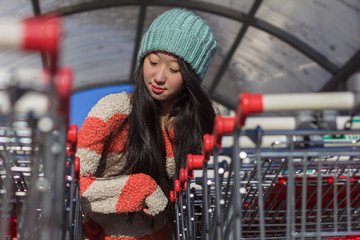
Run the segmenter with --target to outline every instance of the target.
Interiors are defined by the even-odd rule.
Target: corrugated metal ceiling
[[[128,83],[131,82],[131,74],[136,66],[136,55],[140,38],[156,16],[173,7],[183,7],[194,11],[205,19],[212,29],[219,45],[219,49],[204,80],[204,86],[215,100],[230,108],[234,108],[239,93],[245,91],[252,93],[290,93],[343,90],[348,76],[360,68],[360,0],[263,0],[232,0],[221,1],[209,0],[185,1],[166,0],[136,0],[106,0],[89,1],[61,0],[12,0],[0,2],[0,17],[5,18],[15,18],[20,19],[37,14],[45,14],[56,12],[63,16],[64,32],[61,56],[61,65],[73,67],[75,75],[73,90],[75,92],[100,86]],[[42,67],[41,56],[34,54],[25,54],[7,50],[0,50],[0,66],[7,68],[30,67]]]

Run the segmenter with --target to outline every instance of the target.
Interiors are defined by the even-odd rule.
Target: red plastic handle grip
[[[235,118],[233,117],[229,117],[217,116],[215,119],[215,133],[220,136],[224,135],[225,134],[229,134],[233,132],[235,123]]]
[[[204,146],[203,149],[205,152],[206,153],[210,153],[213,149],[215,141],[214,137],[213,135],[205,134],[203,138],[204,144],[203,142]]]
[[[179,180],[175,180],[175,185],[174,183],[175,187],[175,193],[179,193],[180,191],[180,181]]]
[[[68,68],[62,68],[64,69],[60,69],[56,75],[55,82],[56,91],[58,95],[62,101],[65,100],[69,99],[70,95],[71,95],[71,91],[73,79],[73,73],[72,69]]]
[[[69,122],[70,100],[72,85],[73,77],[73,73],[72,69],[68,68],[64,68],[59,71],[56,75],[55,80],[55,86],[58,97],[59,96],[60,100],[59,113],[65,117],[67,121],[68,122]]]
[[[262,113],[263,111],[263,96],[260,94],[249,94],[245,92],[244,92],[240,94],[239,99],[238,105],[236,111],[236,126],[240,128],[244,126],[245,124],[246,119],[249,114],[258,113]]]
[[[80,178],[80,159],[79,157],[75,157],[74,162],[74,172],[75,172],[74,176],[75,180],[79,180]]]
[[[184,182],[185,183],[187,179],[187,171],[186,173],[185,169],[181,168],[179,171],[179,177],[180,183],[182,186]]]
[[[198,170],[203,168],[203,163],[204,159],[202,155],[195,155],[189,154],[187,158],[187,165],[189,170]]]
[[[23,20],[24,29],[24,33],[22,39],[22,48],[29,50],[38,50],[42,52],[48,53],[54,57],[56,57],[58,53],[61,37],[62,33],[60,19],[57,17],[54,16],[50,17],[34,17]]]
[[[240,99],[240,101],[242,113],[247,115],[255,113],[262,113],[263,111],[263,98],[262,94],[254,94],[242,93]]]
[[[67,141],[72,144],[77,144],[77,135],[78,129],[76,124],[73,124],[69,126],[67,134]]]
[[[66,151],[68,156],[72,156],[70,155],[75,154],[77,145],[77,127],[74,123],[73,125],[69,126],[67,134],[67,138]]]
[[[231,134],[233,132],[235,124],[235,118],[233,117],[229,117],[217,116],[215,119],[214,129],[214,133],[215,145],[219,147],[220,148],[222,147],[221,143],[223,135],[227,134]]]

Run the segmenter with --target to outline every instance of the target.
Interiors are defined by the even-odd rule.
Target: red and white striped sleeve
[[[120,133],[118,138],[113,140],[110,149],[104,149],[106,143],[112,135],[112,131],[126,118],[130,111],[130,101],[126,93],[108,95],[103,98],[93,107],[79,132],[78,141],[78,146],[76,155],[80,158],[80,185],[82,200],[82,209],[86,215],[87,212],[103,213],[107,214],[114,213],[119,213],[136,212],[141,211],[145,206],[149,209],[149,214],[156,215],[165,209],[168,201],[165,195],[155,181],[150,176],[143,174],[126,175],[106,174],[100,177],[96,175],[98,169],[104,168],[104,164],[109,165],[105,167],[114,173],[116,168],[120,169],[123,165],[125,160],[123,159],[119,162],[123,147],[126,137],[126,133]]]

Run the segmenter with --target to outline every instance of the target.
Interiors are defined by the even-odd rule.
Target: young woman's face
[[[183,79],[180,70],[179,66],[176,59],[173,55],[163,52],[154,52],[147,55],[144,60],[143,70],[144,80],[146,86],[151,96],[162,104],[168,104],[172,105],[176,100],[180,93],[185,87]]]

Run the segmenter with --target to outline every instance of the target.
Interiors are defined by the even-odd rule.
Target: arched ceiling
[[[35,15],[58,13],[62,18],[64,29],[61,53],[61,65],[73,68],[75,75],[73,91],[76,92],[101,86],[131,83],[131,75],[137,66],[136,57],[141,37],[154,19],[167,9],[175,7],[186,8],[195,12],[203,18],[211,27],[218,45],[218,51],[211,64],[204,80],[204,85],[213,99],[227,107],[232,109],[236,106],[239,93],[244,91],[252,93],[290,93],[344,90],[346,81],[349,76],[360,69],[360,0],[354,0],[220,0],[31,0],[5,0],[0,2],[0,17],[20,19]],[[12,50],[0,50],[0,68],[39,67],[43,65],[42,58],[37,54],[20,53]]]

